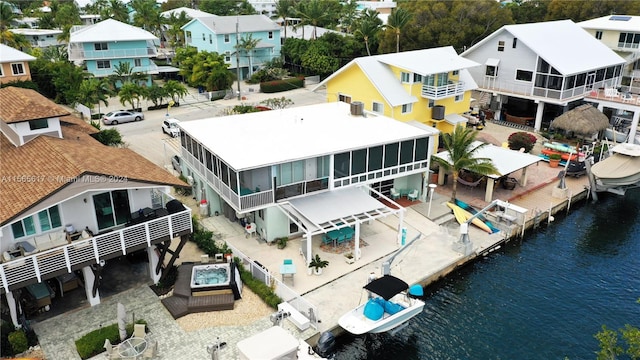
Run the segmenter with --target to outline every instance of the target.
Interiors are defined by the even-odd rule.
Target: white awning
[[[331,230],[353,225],[357,223],[372,220],[394,214],[404,210],[403,208],[393,209],[368,194],[369,187],[352,187],[344,189],[324,192],[304,197],[288,200],[288,206],[283,204],[281,208],[300,219],[307,233],[316,234],[325,233]],[[387,199],[390,203],[393,200]]]
[[[500,61],[500,59],[492,58],[488,58],[485,63],[485,65],[492,66],[498,66]]]
[[[450,115],[445,115],[444,120],[448,123],[455,126],[455,125],[462,124],[468,122],[468,119],[458,114],[448,114]]]

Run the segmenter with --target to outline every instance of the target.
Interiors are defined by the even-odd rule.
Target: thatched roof
[[[552,121],[551,128],[562,129],[566,131],[571,131],[577,134],[589,135],[605,129],[609,126],[609,120],[606,115],[590,104],[584,104],[573,109],[561,115]]]

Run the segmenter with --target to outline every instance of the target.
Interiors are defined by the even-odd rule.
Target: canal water
[[[426,289],[426,304],[424,312],[412,320],[409,326],[395,335],[382,334],[365,337],[342,336],[337,339],[338,347],[336,359],[439,359],[595,359],[598,343],[594,336],[605,323],[608,328],[619,329],[628,323],[640,326],[640,279],[640,191],[629,191],[625,197],[601,195],[597,203],[586,201],[572,209],[568,215],[556,215],[556,221],[526,235],[522,242],[515,241]]]

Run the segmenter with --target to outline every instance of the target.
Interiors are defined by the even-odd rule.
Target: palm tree
[[[150,32],[160,38],[161,34],[162,24],[165,20],[160,11],[156,6],[156,2],[153,0],[133,0],[130,4],[135,13],[133,17],[133,24]]]
[[[400,37],[401,31],[407,26],[413,15],[403,8],[395,8],[391,13],[387,21],[387,27],[391,29],[395,32],[396,38],[396,52],[399,53],[399,47]]]
[[[121,81],[121,83],[129,82],[130,81],[133,74],[133,68],[130,62],[124,61],[123,62],[119,62],[114,68],[113,73],[113,75],[116,79]]]
[[[177,104],[179,103],[179,100],[189,93],[188,92],[187,88],[181,83],[175,80],[168,80],[163,87],[167,95]]]
[[[144,89],[140,86],[131,82],[125,82],[118,93],[119,98],[120,96],[120,101],[123,106],[126,106],[127,103],[131,104],[134,110],[139,107],[140,100],[144,95]]]
[[[171,13],[170,17],[166,21],[168,28],[166,32],[168,37],[169,47],[174,48],[184,45],[184,31],[180,28],[191,20],[190,19],[183,10],[179,15],[176,16],[175,13]]]
[[[284,20],[284,38],[287,39],[287,28],[289,19],[295,15],[296,11],[297,0],[278,0],[276,3],[276,14]]]
[[[98,103],[98,113],[101,113],[100,105],[101,101],[106,106],[108,106],[108,99],[110,92],[108,85],[104,79],[92,78],[87,78],[81,83],[79,89],[78,97],[76,101],[85,105],[91,109],[93,109],[94,104]]]
[[[370,48],[370,42],[377,34],[381,28],[381,25],[375,23],[370,21],[361,21],[358,25],[357,29],[355,30],[354,35],[363,39],[367,50],[367,54],[370,56],[371,55]]]
[[[248,75],[250,78],[253,73],[252,59],[253,51],[257,46],[261,39],[253,39],[252,34],[248,34],[248,36],[241,38],[239,43],[237,44],[236,49],[239,55],[240,50],[243,50],[249,54],[249,71]]]
[[[102,19],[105,20],[109,18],[125,23],[129,23],[129,12],[126,5],[120,0],[110,0],[108,6],[104,8],[102,13],[100,14]]]
[[[13,24],[17,18],[13,11],[12,7],[8,3],[2,2],[0,5],[0,41],[4,44],[12,46],[8,44],[13,40],[14,35],[9,29]]]
[[[315,40],[317,37],[317,27],[319,23],[328,18],[330,14],[328,13],[326,8],[323,2],[319,0],[309,0],[298,3],[297,14],[302,20],[302,25],[307,24],[313,26],[313,39]]]
[[[449,154],[449,161],[436,157],[431,158],[434,160],[447,171],[452,171],[453,185],[451,201],[455,202],[459,172],[463,169],[482,175],[500,174],[490,158],[479,158],[474,156],[478,150],[487,145],[485,142],[478,145],[473,144],[477,135],[477,131],[472,129],[461,126],[456,126],[453,133],[445,133],[442,135],[443,147]]]

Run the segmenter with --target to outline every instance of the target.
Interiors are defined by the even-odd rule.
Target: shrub
[[[304,87],[304,77],[297,77],[295,78],[289,78],[280,80],[265,82],[260,83],[260,91],[264,93],[272,93],[286,91]]]
[[[28,344],[27,337],[24,331],[20,330],[16,330],[9,334],[8,339],[12,349],[15,354],[22,353],[28,349]]]
[[[559,154],[555,153],[552,153],[548,156],[549,160],[561,160],[562,158],[563,157]]]
[[[277,295],[273,291],[270,287],[263,282],[259,280],[254,278],[251,273],[246,270],[245,269],[237,257],[236,259],[234,259],[240,273],[241,278],[244,284],[248,287],[258,296],[269,306],[277,310],[277,305],[281,303],[282,299]]]
[[[105,339],[109,339],[112,344],[116,344],[120,342],[119,332],[117,323],[102,327],[83,336],[75,342],[78,353],[83,360],[104,352],[104,345]],[[133,334],[133,324],[127,324],[126,326],[127,338]],[[134,323],[146,325],[146,320],[138,320]]]
[[[226,243],[224,243],[221,245],[213,239],[214,232],[208,230],[201,225],[195,216],[192,217],[193,225],[194,230],[191,239],[199,248],[201,250],[206,254],[213,256],[220,253],[225,254],[231,253],[231,251],[228,247]]]
[[[508,145],[510,149],[514,150],[518,150],[524,147],[526,154],[532,150],[535,143],[537,139],[534,135],[527,132],[516,132],[511,134],[508,138]]]

